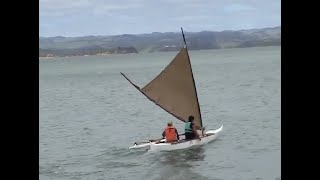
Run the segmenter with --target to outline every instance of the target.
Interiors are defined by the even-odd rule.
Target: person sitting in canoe
[[[201,128],[195,124],[193,122],[194,118],[193,116],[189,116],[188,121],[187,123],[186,121],[185,128],[185,139],[187,140],[191,140],[196,138],[197,137],[201,142],[201,139],[197,132],[197,130],[200,130]]]
[[[167,125],[167,126],[163,132],[162,135],[162,137],[166,139],[166,142],[174,142],[179,141],[179,135],[177,129],[174,127],[172,122],[168,122]]]

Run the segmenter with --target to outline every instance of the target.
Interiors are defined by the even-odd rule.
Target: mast
[[[191,63],[188,51],[187,46],[185,39],[184,32],[183,33],[183,29],[181,26],[181,30],[185,46],[188,58],[191,71],[192,79],[195,91],[196,97],[198,104],[198,110],[200,118],[200,126],[203,127],[202,119],[201,114],[200,106],[197,93],[195,82],[193,75],[192,66],[191,68]]]

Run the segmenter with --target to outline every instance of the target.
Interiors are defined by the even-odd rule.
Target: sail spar
[[[130,81],[123,73],[121,73],[125,78],[150,100],[172,115],[178,119],[183,121],[187,121],[190,115],[194,116],[194,123],[202,128],[202,122],[200,109],[194,80],[190,61],[186,44],[165,69],[157,76],[150,82],[141,89]]]

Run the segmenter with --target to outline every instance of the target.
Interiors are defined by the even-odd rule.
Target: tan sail
[[[194,80],[192,70],[188,53],[186,45],[184,46],[176,56],[164,70],[155,78],[145,86],[141,89],[133,83],[122,73],[121,74],[133,85],[143,94],[149,99],[166,111],[174,116],[178,119],[184,121],[188,121],[188,116],[194,116],[194,123],[202,128],[202,122],[200,109]],[[185,44],[186,44],[182,28],[181,28]]]
[[[180,51],[167,67],[154,79],[148,84],[140,90],[142,91],[157,104],[158,104],[181,120],[187,120],[190,115],[193,115],[195,118],[194,123],[200,126],[202,125],[200,117],[199,106],[198,102],[192,74],[190,62],[188,58],[188,53],[186,48],[182,48]]]
[[[159,106],[177,118],[183,121],[188,120],[188,118],[191,114],[195,118],[194,123],[201,127],[202,127],[202,123],[198,100],[195,87],[192,73],[191,66],[188,55],[187,49],[184,46],[180,51],[167,67],[154,79],[144,87],[141,89],[135,85],[128,79],[134,86],[152,101]]]

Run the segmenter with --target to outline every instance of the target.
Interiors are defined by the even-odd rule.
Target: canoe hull
[[[162,142],[165,142],[165,139],[161,140],[162,143],[155,144],[154,142],[140,144],[136,144],[133,146],[129,147],[129,149],[149,149],[153,151],[160,150],[160,151],[165,150],[169,150],[182,149],[192,147],[194,146],[206,144],[216,139],[219,135],[223,128],[223,124],[221,127],[215,130],[209,130],[204,134],[209,136],[202,137],[200,142],[198,139],[196,139],[189,141],[184,141],[182,140],[181,143],[174,144],[168,143],[164,143]],[[181,136],[180,139],[181,139],[185,138],[184,137],[183,135],[183,138]],[[152,150],[151,147],[151,143],[152,145]]]
[[[132,146],[128,148],[130,149],[149,149],[150,143],[152,142],[150,142],[146,143],[135,144]],[[179,139],[183,139],[186,137],[183,135],[178,136],[181,138]],[[161,140],[160,141],[160,142],[164,142],[167,140],[163,139]]]
[[[187,141],[182,141],[178,143],[157,143],[159,144],[153,143],[155,142],[150,143],[150,151],[169,151],[173,150],[184,149],[196,146],[200,146],[208,143],[217,139],[221,132],[223,127],[223,124],[219,129],[215,130],[210,130],[206,132],[204,137],[201,137],[201,141],[198,139],[191,140]]]

